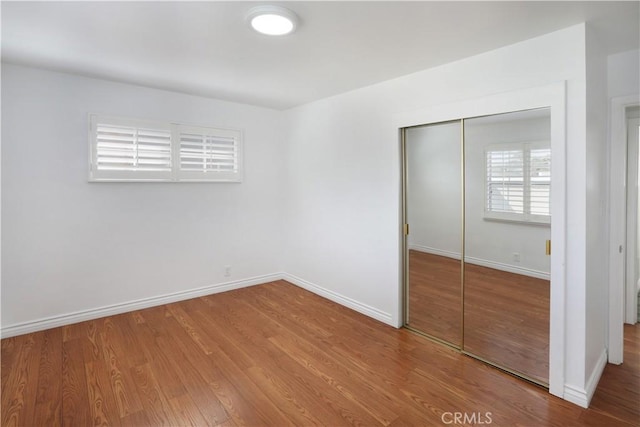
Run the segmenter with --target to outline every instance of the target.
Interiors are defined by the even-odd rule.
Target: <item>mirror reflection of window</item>
[[[546,223],[550,222],[551,152],[548,141],[544,142],[532,142],[489,145],[485,151],[486,190],[485,195],[485,218]]]

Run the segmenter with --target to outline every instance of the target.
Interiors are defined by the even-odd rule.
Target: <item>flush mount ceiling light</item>
[[[254,30],[262,34],[271,35],[285,35],[293,32],[297,26],[298,18],[293,12],[285,8],[277,6],[266,5],[254,7],[250,9],[247,15],[247,21]]]

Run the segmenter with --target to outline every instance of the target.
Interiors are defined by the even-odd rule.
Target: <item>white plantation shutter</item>
[[[179,180],[197,180],[240,181],[240,132],[236,131],[211,128],[179,126]]]
[[[240,131],[202,127],[195,127],[173,123],[153,122],[122,118],[90,115],[90,181],[214,181],[241,182],[241,135]]]
[[[551,152],[550,148],[532,148],[530,151],[529,171],[530,175],[530,213],[534,215],[550,215],[550,201],[551,179]]]
[[[97,124],[96,162],[98,170],[125,170],[171,171],[171,133],[167,131],[150,129],[112,126]]]
[[[485,217],[489,218],[521,221],[550,223],[551,154],[548,144],[538,143],[517,143],[515,144],[498,144],[490,146],[485,152],[486,187],[485,202]]]
[[[524,175],[523,170],[524,166],[522,150],[496,150],[492,151],[487,151],[486,167],[487,173],[487,210],[493,212],[503,212],[524,213]]]

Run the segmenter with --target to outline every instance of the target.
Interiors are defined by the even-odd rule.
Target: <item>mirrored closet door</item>
[[[549,385],[550,227],[551,162],[549,109],[536,109],[407,128],[403,130],[404,163],[404,217],[408,227],[405,256],[405,323],[410,329],[456,348],[467,354],[541,385]]]
[[[462,154],[460,121],[408,128],[405,132],[406,176],[406,213],[410,229],[408,236],[408,282],[406,323],[408,327],[458,348],[462,345],[462,291],[460,286],[462,270],[461,258],[462,244]]]
[[[464,351],[539,383],[548,384],[549,358],[549,333],[550,257],[547,253],[547,243],[550,237],[551,152],[550,147],[550,113],[548,108],[469,119],[464,121],[465,141],[465,214]]]

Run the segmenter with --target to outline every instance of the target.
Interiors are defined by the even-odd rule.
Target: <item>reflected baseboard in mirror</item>
[[[501,366],[515,368],[518,372],[543,385],[548,385],[549,359],[549,301],[550,281],[465,263],[465,300],[464,351]]]
[[[460,260],[413,250],[409,250],[409,281],[410,285],[409,302],[411,308],[408,326],[459,348],[462,340],[461,310],[461,290],[459,285],[461,276],[461,264]]]

